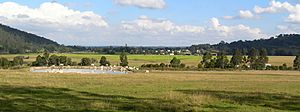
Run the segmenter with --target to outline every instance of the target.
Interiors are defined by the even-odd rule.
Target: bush
[[[52,55],[49,57],[48,64],[50,66],[54,65],[58,66],[59,64],[59,57],[56,55]]]
[[[92,60],[89,58],[82,58],[80,63],[79,64],[79,65],[84,66],[90,66],[92,64]]]
[[[47,66],[48,62],[47,64],[47,59],[46,58],[39,55],[38,55],[36,59],[36,61],[32,62],[32,66]]]
[[[180,68],[185,68],[187,66],[185,64],[181,63],[180,66]]]
[[[181,62],[179,58],[178,60],[175,56],[170,62],[171,67],[176,67],[174,68],[179,67],[180,67]]]
[[[0,68],[5,69],[9,68],[10,66],[11,68],[12,63],[6,58],[1,57],[0,60]]]
[[[13,66],[22,66],[24,63],[23,57],[14,57],[13,62]]]
[[[105,56],[102,56],[99,62],[100,64],[100,66],[110,66],[111,64],[110,63]]]

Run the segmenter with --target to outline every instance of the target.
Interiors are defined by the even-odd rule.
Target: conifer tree
[[[297,57],[295,58],[293,66],[295,70],[300,70],[300,55],[297,55],[299,56],[295,56]]]
[[[120,55],[120,66],[124,67],[128,66],[128,60],[126,52],[123,51]]]

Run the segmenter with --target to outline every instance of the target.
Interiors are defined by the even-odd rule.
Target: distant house
[[[211,53],[212,56],[218,56],[218,53]]]
[[[187,50],[182,51],[182,54],[185,55],[192,55],[191,51],[187,49]]]
[[[192,55],[192,53],[190,52],[183,52],[184,55]]]
[[[265,67],[271,67],[273,65],[271,64],[265,64]]]

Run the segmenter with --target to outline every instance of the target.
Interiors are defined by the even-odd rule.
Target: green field
[[[143,64],[158,63],[156,64],[165,63],[169,63],[172,58],[175,57],[181,59],[182,63],[183,63],[189,66],[197,66],[201,59],[201,57],[199,56],[185,56],[181,55],[179,56],[159,55],[128,55],[128,58],[130,66],[140,66]],[[74,60],[73,61],[79,62],[81,58],[85,57],[94,58],[100,60],[101,56],[106,56],[111,63],[115,65],[117,65],[119,62],[119,55],[111,55],[91,54],[56,54],[58,55],[62,55],[70,57]],[[284,64],[285,62],[288,66],[292,66],[293,62],[293,60],[296,58],[293,56],[269,56],[269,62],[270,64],[278,66]],[[0,57],[5,57],[11,59],[16,56],[28,56],[31,58],[29,59],[24,61],[30,62],[34,61],[36,56],[39,54],[21,54],[13,55],[9,54],[11,55],[0,55]]]
[[[222,112],[226,111],[231,112],[235,111],[240,112],[292,111],[300,111],[300,72],[292,71],[268,71],[212,72],[152,72],[148,74],[142,73],[136,73],[125,75],[95,75],[73,74],[63,74],[31,73],[27,70],[0,70],[0,111],[10,111],[19,112],[33,111],[38,112],[47,111],[51,112],[64,111],[92,111],[96,112],[123,111],[138,111],[145,112],[150,111],[154,112],[165,111],[191,111],[218,111]]]

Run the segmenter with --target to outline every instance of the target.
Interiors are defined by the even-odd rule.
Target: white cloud
[[[287,20],[289,22],[293,22],[300,23],[300,4],[293,5],[287,2],[280,2],[273,0],[271,2],[270,0],[269,6],[264,8],[259,6],[255,6],[254,8],[254,12],[258,14],[267,13],[285,13],[285,12],[289,13],[289,17],[288,15]]]
[[[222,18],[227,19],[235,19],[235,17],[233,16],[225,16]]]
[[[88,36],[92,36],[94,34],[93,30],[99,30],[104,29],[109,27],[108,23],[100,16],[90,11],[83,12],[70,9],[67,7],[58,3],[53,3],[47,2],[42,4],[37,8],[32,8],[12,2],[5,2],[0,4],[0,22],[7,25],[23,30],[43,36],[47,37],[47,38],[55,40],[60,43],[69,44],[80,44],[81,39],[88,38]]]
[[[241,10],[240,9],[239,14],[238,16],[225,16],[222,18],[227,19],[250,19],[255,17],[253,13],[251,11],[247,10]]]
[[[165,1],[163,0],[115,0],[115,3],[122,5],[129,5],[136,6],[142,8],[148,8],[157,9],[161,9],[165,7],[166,5]]]
[[[173,22],[169,20],[163,19],[164,20],[158,19],[152,19],[145,16],[142,16],[137,19],[132,21],[123,21],[121,27],[126,35],[130,34],[131,36],[138,37],[142,35],[143,37],[148,36],[150,37],[142,40],[149,40],[146,42],[152,42],[154,38],[161,41],[158,42],[170,42],[168,44],[172,43],[176,45],[180,41],[186,45],[189,45],[195,43],[216,43],[220,41],[220,40],[231,41],[242,39],[244,40],[264,38],[268,36],[262,33],[260,29],[256,28],[251,28],[242,24],[230,26],[222,25],[217,18],[211,18],[210,23],[204,26],[182,25],[178,25]]]
[[[158,19],[151,19],[146,16],[140,16],[138,19],[133,21],[134,22],[129,22],[123,21],[122,24],[122,28],[126,30],[135,31],[145,31],[155,33],[167,32],[172,34],[177,33],[200,33],[204,31],[204,28],[200,26],[184,25],[177,25],[174,23],[168,20]]]
[[[216,18],[212,18],[210,21],[211,27],[209,27],[209,30],[205,33],[212,33],[216,35],[216,37],[219,37],[224,39],[225,40],[231,41],[241,39],[253,39],[266,38],[267,36],[266,34],[262,33],[260,29],[258,28],[251,28],[247,26],[241,24],[232,26],[221,25],[218,19]]]
[[[239,16],[242,18],[253,18],[254,16],[251,11],[247,10],[243,11],[242,9],[239,13]]]
[[[153,45],[176,46],[204,43],[217,43],[222,40],[227,41],[232,41],[242,39],[254,39],[267,37],[262,33],[260,29],[256,28],[251,28],[244,25],[223,25],[217,18],[213,18],[210,20],[210,24],[200,25],[195,25],[179,24],[167,19],[153,19],[146,16],[141,16],[135,20],[127,21],[122,21],[120,25],[114,25],[110,26],[101,16],[89,11],[81,12],[83,11],[76,11],[58,3],[51,3],[47,2],[42,4],[37,8],[32,8],[11,2],[0,3],[0,22],[10,26],[37,34],[64,44],[71,45],[123,45],[126,43],[130,45]]]
[[[293,34],[297,34],[300,33],[300,29],[299,25],[295,24],[286,24],[284,25],[278,25],[277,28],[279,31],[278,33],[283,34],[289,33]]]
[[[25,21],[33,21],[41,23],[54,24],[61,25],[65,26],[65,25],[69,26],[84,25],[93,25],[101,27],[107,27],[108,25],[106,21],[100,16],[92,12],[86,11],[88,12],[82,12],[69,9],[69,8],[57,3],[52,3],[48,2],[41,4],[39,8],[30,8],[26,6],[20,5],[16,3],[12,2],[5,2],[0,4],[0,16],[7,18],[8,20],[12,22]]]

